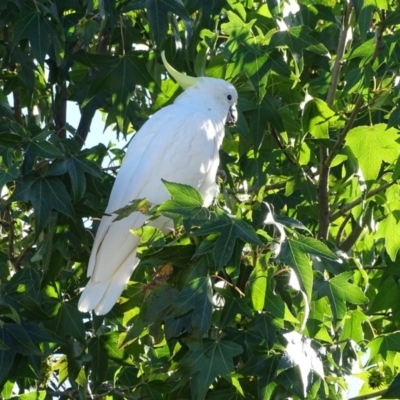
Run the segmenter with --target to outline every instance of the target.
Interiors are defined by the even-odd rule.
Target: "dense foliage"
[[[191,399],[340,399],[360,395],[400,398],[400,290],[399,286],[400,210],[400,135],[400,9],[395,0],[267,0],[52,0],[3,0],[0,5],[0,309],[0,390],[3,398],[38,399],[64,398]],[[239,92],[239,119],[236,126],[227,128],[221,154],[220,194],[211,209],[204,209],[198,193],[192,188],[165,182],[172,199],[151,211],[174,218],[176,230],[167,237],[147,226],[134,232],[141,236],[140,263],[118,304],[103,318],[76,310],[80,289],[87,283],[86,271],[91,245],[124,151],[101,143],[101,133],[88,131],[96,110],[104,112],[106,126],[115,129],[116,136],[133,136],[146,119],[181,92],[165,72],[160,59],[161,49],[175,68],[188,74],[223,78],[233,83]],[[71,126],[65,116],[72,103],[78,103],[81,116],[79,126]],[[97,136],[99,144],[92,148],[83,147],[88,134]],[[121,217],[147,204],[135,202],[121,212]]]

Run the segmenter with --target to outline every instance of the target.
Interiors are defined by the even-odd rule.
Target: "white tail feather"
[[[136,252],[134,251],[110,278],[103,282],[95,282],[93,275],[81,295],[78,305],[78,309],[82,312],[86,312],[94,310],[97,315],[103,315],[109,312],[112,308],[122,293],[132,273],[140,260],[136,257]]]

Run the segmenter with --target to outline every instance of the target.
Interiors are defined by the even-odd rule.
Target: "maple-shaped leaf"
[[[379,354],[384,359],[388,359],[389,356],[394,357],[400,350],[400,332],[394,332],[396,333],[383,334],[373,339],[368,345],[370,352],[370,358],[372,359]]]
[[[172,304],[170,314],[176,317],[179,317],[184,315],[191,311],[192,311],[191,319],[192,327],[200,338],[211,326],[212,305],[212,290],[209,277],[200,277],[194,279],[188,283],[180,293],[174,303]]]
[[[84,155],[71,155],[64,159],[57,159],[46,174],[46,176],[55,176],[67,173],[70,177],[73,194],[75,199],[78,200],[82,198],[86,191],[86,180],[85,173],[100,178],[101,176],[101,171],[97,164],[92,161],[87,159]]]
[[[58,50],[64,49],[60,41],[61,38],[57,31],[56,26],[50,14],[42,11],[37,7],[32,7],[30,12],[23,14],[22,17],[16,20],[13,38],[13,41],[15,45],[22,39],[27,38],[30,42],[33,53],[40,64],[44,64],[45,57],[49,50],[50,45],[54,46]],[[58,54],[57,50],[52,54]]]
[[[168,216],[172,214],[182,215],[183,219],[183,223],[186,230],[189,230],[191,226],[195,225],[209,218],[209,211],[203,206],[204,202],[200,193],[194,188],[188,185],[170,182],[163,180],[165,187],[172,197],[172,199],[166,201],[157,208],[163,215]]]
[[[221,339],[216,341],[206,339],[202,342],[191,340],[184,340],[189,349],[185,356],[182,358],[180,371],[185,376],[191,376],[191,387],[192,399],[199,400],[204,399],[210,386],[218,376],[225,377],[235,371],[233,361],[233,357],[237,356],[243,352],[242,347],[231,341]]]
[[[368,299],[364,294],[361,289],[357,286],[348,282],[353,276],[353,272],[349,271],[340,274],[329,280],[319,279],[315,280],[314,285],[314,294],[317,300],[327,295],[330,303],[333,316],[336,321],[343,319],[347,311],[346,302],[354,304],[363,304],[369,301]]]
[[[251,226],[242,220],[233,219],[223,213],[218,219],[205,222],[202,227],[192,232],[192,236],[201,236],[219,233],[219,235],[215,242],[213,253],[214,259],[218,267],[223,267],[230,259],[234,250],[236,240],[239,239],[247,243],[258,245],[262,245],[261,241]]]
[[[94,96],[101,92],[107,92],[111,97],[111,101],[119,129],[122,129],[125,117],[128,111],[128,104],[136,85],[141,85],[148,88],[152,79],[146,67],[147,60],[145,56],[138,52],[129,52],[122,56],[118,57],[102,55],[93,55],[87,54],[82,51],[75,54],[75,58],[80,62],[86,65],[92,66],[92,64],[96,65],[97,72],[91,81],[87,96],[85,100],[82,104],[84,108]]]
[[[329,130],[329,121],[332,120],[335,114],[331,109],[322,99],[314,98],[306,103],[303,114],[302,118],[303,128],[304,132],[309,132],[314,138],[319,139],[329,139],[328,128]]]
[[[53,177],[47,177],[34,173],[24,179],[22,183],[18,184],[12,196],[12,201],[30,201],[34,209],[35,223],[35,231],[37,236],[42,231],[49,220],[52,210],[56,210],[72,218],[74,217],[74,212],[72,208],[70,197],[64,185],[60,179]]]
[[[371,126],[359,126],[350,130],[346,138],[346,144],[351,150],[357,160],[365,181],[374,181],[377,177],[383,161],[392,163],[397,160],[400,148],[398,141],[400,137],[397,129],[393,128],[387,129],[387,125],[382,123]]]
[[[330,54],[326,47],[311,35],[312,31],[308,26],[302,25],[298,26],[292,27],[284,31],[278,31],[273,35],[269,44],[270,48],[274,49],[278,47],[287,46],[293,54],[301,54],[304,49],[321,55],[325,55]]]
[[[42,132],[42,133],[32,138],[24,138],[23,142],[23,146],[25,153],[23,172],[28,173],[31,169],[35,162],[39,158],[50,158],[50,159],[63,156],[62,152],[57,148],[54,144],[46,139],[50,136],[49,132]]]

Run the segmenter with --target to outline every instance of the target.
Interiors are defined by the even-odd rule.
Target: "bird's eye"
[[[227,97],[227,98],[229,101],[232,100],[232,95],[228,94]]]

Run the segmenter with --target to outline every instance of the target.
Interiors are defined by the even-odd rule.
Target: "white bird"
[[[223,139],[225,122],[233,122],[236,118],[236,110],[237,92],[233,85],[221,79],[203,77],[195,78],[181,74],[169,65],[162,52],[162,58],[167,71],[186,90],[176,98],[174,103],[160,110],[151,117],[134,136],[128,147],[127,152],[113,187],[107,208],[97,231],[89,261],[87,276],[91,278],[81,295],[78,306],[80,311],[85,312],[94,310],[97,315],[107,314],[119,298],[139,260],[136,256],[136,250],[141,239],[129,231],[140,228],[150,217],[136,211],[127,217],[113,222],[116,216],[113,212],[125,206],[132,200],[146,198],[153,204],[160,204],[170,198],[162,180],[190,185],[198,190],[203,197],[205,206],[209,206],[218,192],[216,177],[219,161],[219,149]],[[161,217],[148,223],[166,233],[172,226],[171,220]]]

